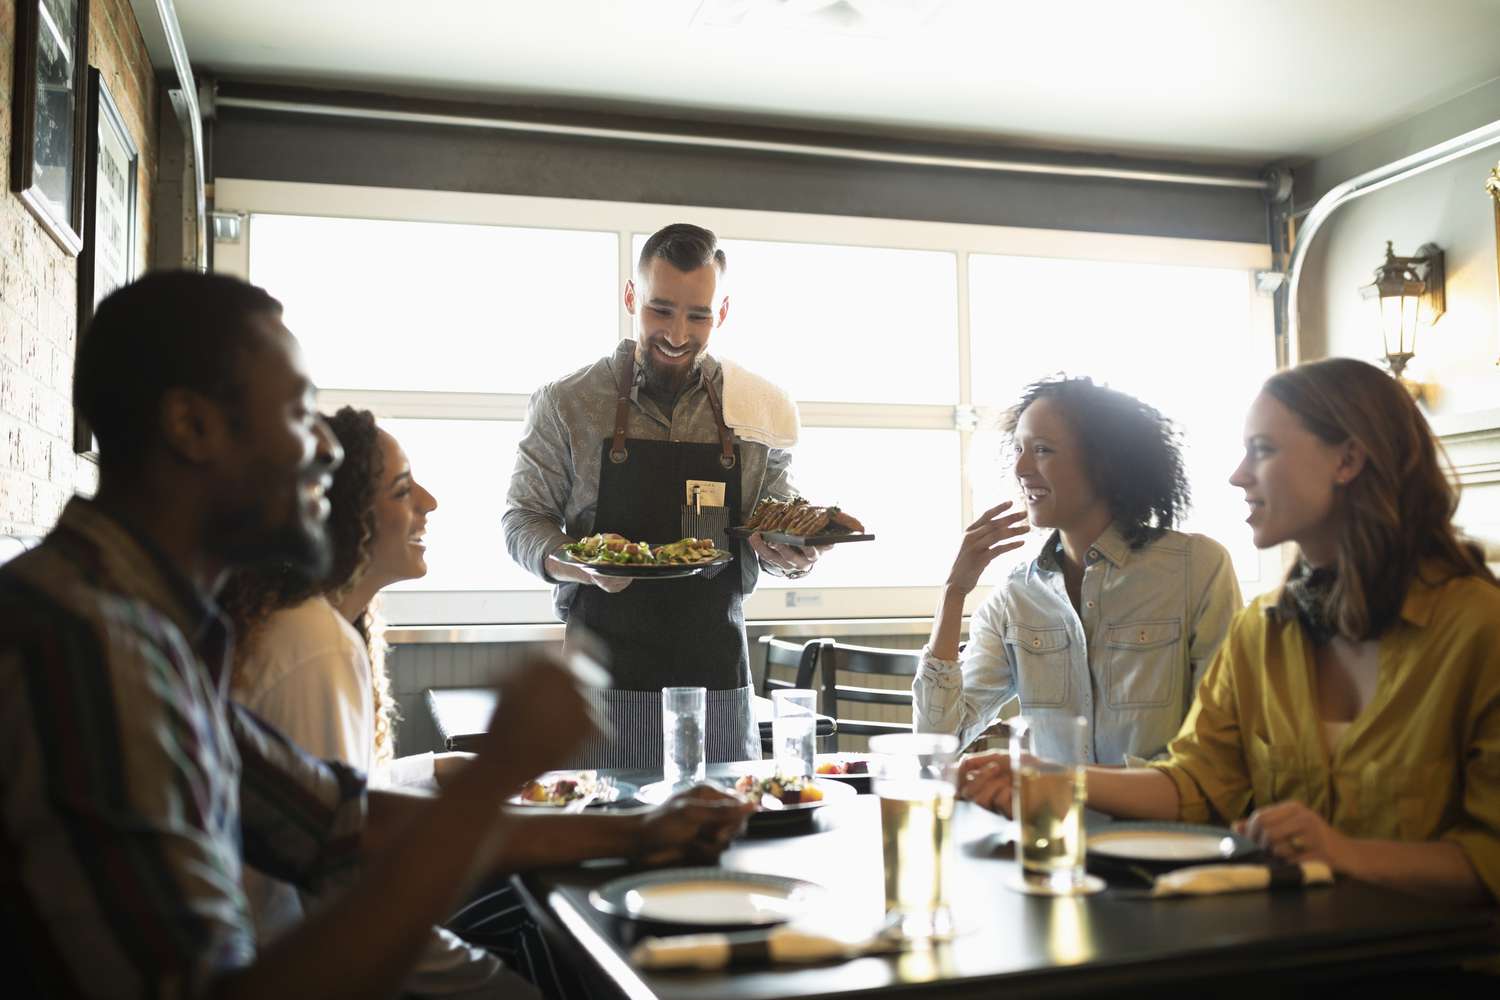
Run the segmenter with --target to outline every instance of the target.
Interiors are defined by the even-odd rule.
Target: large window
[[[1217,538],[1230,549],[1240,576],[1250,582],[1258,578],[1260,558],[1245,529],[1242,493],[1226,482],[1240,458],[1244,409],[1275,361],[1270,337],[1255,335],[1256,292],[1248,270],[974,254],[969,257],[973,398],[984,414],[973,452],[976,507],[982,509],[1016,494],[1002,442],[992,428],[1003,409],[1019,396],[1027,382],[1051,374],[1085,375],[1136,396],[1174,420],[1182,434],[1194,505],[1184,528]]]
[[[766,577],[746,608],[751,619],[928,615],[967,518],[1015,492],[997,423],[1026,382],[1056,371],[1088,375],[1142,397],[1175,419],[1185,432],[1196,503],[1190,529],[1209,533],[1230,547],[1247,591],[1265,584],[1264,560],[1248,545],[1237,494],[1224,481],[1235,462],[1243,409],[1273,362],[1268,307],[1253,291],[1252,269],[1267,265],[1265,248],[1175,240],[657,206],[220,180],[217,204],[248,215],[241,244],[216,244],[216,267],[247,276],[280,298],[329,409],[345,403],[374,409],[441,504],[429,520],[428,577],[398,586],[386,604],[393,622],[547,621],[551,613],[544,584],[508,560],[499,524],[529,395],[536,387],[605,355],[630,328],[619,297],[645,235],[663,223],[691,218],[717,230],[728,256],[729,321],[713,334],[709,350],[772,378],[800,402],[804,433],[793,460],[793,481],[814,502],[841,504],[866,522],[878,541],[835,549],[813,575],[794,583]],[[993,584],[1013,561],[1035,554],[1030,546],[994,565],[981,583]]]

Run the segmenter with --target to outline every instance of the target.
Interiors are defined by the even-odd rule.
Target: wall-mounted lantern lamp
[[[1422,244],[1415,256],[1403,257],[1394,255],[1392,244],[1387,241],[1385,261],[1374,272],[1375,282],[1361,288],[1362,296],[1376,304],[1383,340],[1385,361],[1392,375],[1404,384],[1419,399],[1422,394],[1422,385],[1405,380],[1402,375],[1407,363],[1414,357],[1418,328],[1432,325],[1445,311],[1444,252],[1434,244]]]

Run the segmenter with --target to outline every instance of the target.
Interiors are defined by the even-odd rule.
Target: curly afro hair
[[[326,577],[315,580],[290,564],[277,562],[243,568],[232,573],[219,594],[220,604],[233,623],[237,637],[233,684],[239,688],[248,686],[249,654],[255,647],[258,632],[274,612],[297,605],[321,593],[336,605],[363,573],[369,560],[375,529],[375,502],[384,471],[376,420],[371,412],[346,406],[326,419],[345,454],[327,494],[331,509],[327,529],[332,549],[331,569]],[[376,733],[375,760],[387,760],[391,757],[394,704],[385,667],[380,623],[373,609],[367,609],[354,624],[366,644],[371,661]]]
[[[1176,525],[1190,508],[1190,489],[1183,464],[1180,435],[1172,421],[1154,408],[1125,393],[1094,383],[1091,378],[1059,376],[1030,383],[1006,417],[1003,430],[1013,436],[1022,413],[1040,398],[1056,402],[1080,440],[1086,473],[1096,492],[1107,501],[1125,540],[1136,550]]]

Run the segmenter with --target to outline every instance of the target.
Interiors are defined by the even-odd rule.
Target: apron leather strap
[[[634,381],[635,363],[633,347],[624,347],[620,353],[622,354],[619,379],[617,385],[617,402],[614,429],[609,457],[613,463],[620,464],[627,460],[628,454],[625,443],[631,397]]]
[[[609,457],[616,465],[628,460],[628,450],[625,446],[632,389],[634,384],[635,361],[633,348],[622,348],[620,371],[617,387],[617,400],[615,420]],[[732,433],[728,430],[723,415],[723,408],[717,391],[708,377],[704,376],[702,382],[709,399],[721,447],[720,464],[726,470],[733,469],[737,462],[734,450]]]
[[[736,458],[734,452],[732,435],[727,428],[723,415],[723,409],[717,392],[713,386],[710,378],[703,376],[702,381],[707,393],[716,423],[721,445],[721,455],[719,460],[722,467],[727,470],[735,468]]]

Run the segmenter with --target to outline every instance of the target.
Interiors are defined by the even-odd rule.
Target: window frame
[[[215,210],[243,217],[238,242],[214,242],[214,271],[247,278],[255,214],[293,215],[615,232],[619,287],[633,274],[632,243],[635,234],[652,232],[669,220],[690,218],[724,238],[948,252],[956,267],[958,356],[956,404],[895,404],[798,401],[803,426],[955,430],[959,435],[959,487],[963,521],[952,526],[953,542],[975,514],[969,465],[973,431],[998,419],[998,408],[973,406],[971,395],[969,257],[971,253],[1195,266],[1243,270],[1250,288],[1254,272],[1271,266],[1270,248],[1263,244],[881,218],[222,178],[215,183]],[[763,574],[757,591],[746,600],[746,620],[887,618],[931,615],[940,586],[844,588],[788,587]],[[549,591],[409,591],[386,594],[385,613],[395,625],[526,624],[555,621]],[[524,420],[528,394],[327,389],[320,392],[320,406],[327,411],[345,405],[368,408],[380,418]],[[1272,299],[1252,295],[1251,329],[1265,335],[1268,357],[1274,356]],[[1280,553],[1262,552],[1259,579],[1241,582],[1265,590],[1283,566]],[[600,337],[599,356],[632,335],[630,316],[621,308],[616,331]],[[965,604],[970,612],[990,591],[981,586]]]

